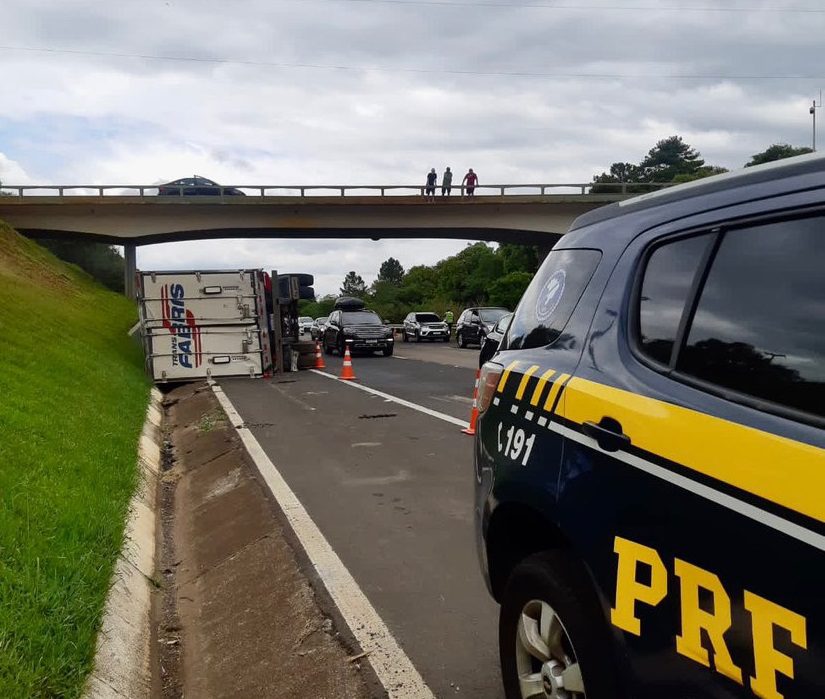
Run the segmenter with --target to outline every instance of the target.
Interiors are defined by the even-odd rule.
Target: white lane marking
[[[395,354],[391,355],[396,359],[404,360],[408,360],[411,358],[407,357],[401,356]]]
[[[321,581],[343,617],[391,699],[435,699],[433,694],[345,566],[248,428],[243,426],[243,420],[229,399],[219,386],[212,384],[212,389],[267,485],[274,496],[301,544]]]
[[[812,546],[825,552],[825,537],[819,534],[743,501],[629,453],[619,451],[609,453],[610,457],[621,461],[644,472],[673,484],[695,494]],[[597,441],[558,423],[549,423],[548,428],[576,442],[600,451]]]
[[[468,422],[423,406],[352,381],[342,381],[335,376],[326,372],[314,369],[310,369],[311,372],[349,386],[383,398],[387,401],[393,402],[464,428],[469,428]]]
[[[378,442],[359,442],[357,443],[351,443],[351,447],[355,448],[362,447],[374,447],[381,446],[382,443]]]

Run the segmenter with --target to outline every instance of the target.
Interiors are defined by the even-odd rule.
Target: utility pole
[[[812,105],[809,109],[809,113],[811,114],[812,118],[812,149],[815,153],[816,149],[816,110],[822,107],[822,92],[820,89],[819,103],[815,100],[812,101]]]

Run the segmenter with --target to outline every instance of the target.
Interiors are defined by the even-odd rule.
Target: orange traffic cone
[[[480,370],[477,370],[473,395],[470,423],[468,428],[462,429],[462,432],[468,435],[476,435],[476,426],[478,415],[478,405],[477,401],[478,397],[478,393]]]
[[[316,340],[315,359],[314,369],[322,369],[326,368],[324,362],[319,340]]]
[[[342,380],[357,380],[353,370],[349,344],[346,345],[346,346],[341,374],[339,378]]]

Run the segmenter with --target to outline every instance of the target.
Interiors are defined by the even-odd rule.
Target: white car
[[[300,334],[306,334],[310,333],[314,320],[312,317],[307,316],[303,316],[298,318],[299,330]]]

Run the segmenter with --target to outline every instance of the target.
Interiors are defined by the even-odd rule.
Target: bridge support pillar
[[[125,262],[124,269],[124,295],[131,300],[135,299],[136,290],[135,286],[136,264],[136,245],[133,243],[126,243],[124,246],[124,258]]]

